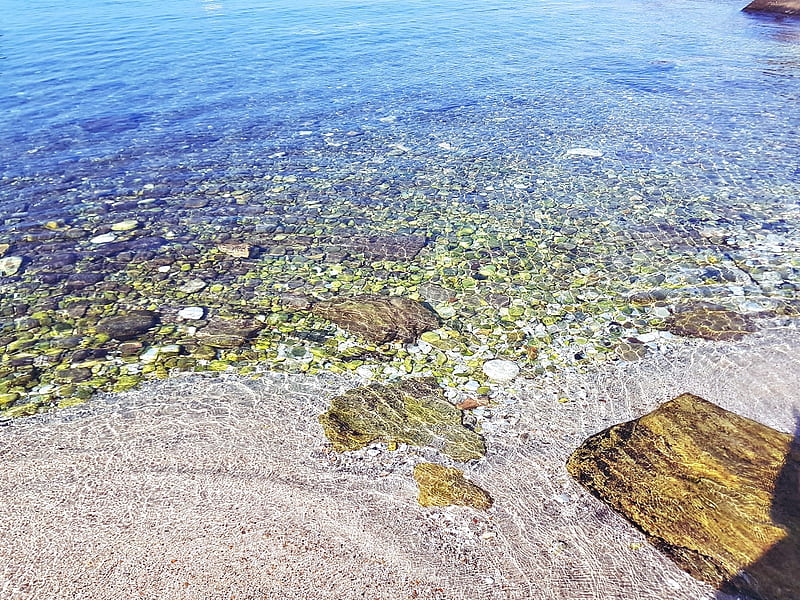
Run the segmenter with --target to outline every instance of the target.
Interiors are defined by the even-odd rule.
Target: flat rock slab
[[[117,340],[128,340],[143,334],[156,325],[159,320],[159,315],[153,311],[141,310],[135,310],[127,313],[101,319],[97,324],[96,329],[98,333],[105,334]]]
[[[714,304],[698,302],[679,307],[665,322],[666,329],[676,335],[700,338],[717,341],[727,341],[739,339],[755,330],[755,326],[750,318],[744,315]]]
[[[478,459],[485,455],[485,446],[482,437],[462,424],[462,412],[445,399],[443,392],[434,379],[411,379],[388,385],[375,384],[350,390],[332,399],[330,409],[318,418],[327,437],[337,451],[357,450],[374,441],[432,447],[459,461]]]
[[[418,503],[426,507],[455,505],[460,506],[468,506],[481,510],[489,509],[493,501],[490,495],[484,490],[464,477],[463,472],[458,469],[444,466],[433,463],[420,463],[414,466],[413,476],[419,488]]]
[[[689,573],[730,593],[743,593],[765,600],[797,600],[800,596],[800,448],[790,436],[725,410],[694,395],[684,394],[639,419],[610,427],[585,441],[568,459],[567,471],[594,495],[621,513],[647,536],[651,542]]]
[[[398,340],[408,343],[414,342],[420,334],[439,327],[439,320],[437,315],[421,303],[407,298],[396,296],[362,295],[349,298],[338,298],[318,302],[312,306],[312,312],[322,318],[333,322],[350,332],[378,344]]]
[[[196,335],[198,342],[210,347],[225,349],[237,348],[245,344],[247,340],[253,337],[264,327],[264,323],[248,319],[225,318],[217,316],[210,319],[205,327],[198,330]]]
[[[759,12],[774,13],[788,15],[800,15],[800,0],[755,0],[742,9],[747,12]]]

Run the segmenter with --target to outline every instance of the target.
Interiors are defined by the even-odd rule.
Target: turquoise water
[[[743,14],[739,2],[706,0],[586,2],[436,1],[116,1],[14,2],[0,2],[0,243],[5,256],[23,259],[2,276],[3,354],[1,399],[59,402],[79,388],[107,389],[125,372],[135,376],[154,370],[134,360],[150,346],[181,345],[161,367],[205,368],[249,360],[311,371],[330,368],[340,359],[303,353],[316,344],[342,350],[329,326],[280,308],[281,294],[397,293],[432,303],[457,341],[436,363],[454,385],[484,383],[468,357],[496,355],[522,359],[535,371],[612,351],[623,334],[647,334],[677,301],[702,296],[751,313],[775,308],[797,295],[800,265],[797,227],[800,216],[800,23]],[[174,314],[196,304],[208,315],[249,316],[269,325],[237,353],[219,349],[197,354],[193,331]],[[99,317],[142,307],[159,312],[161,327],[127,351],[93,331]],[[367,348],[355,362],[388,361],[395,372],[426,373],[431,360],[392,349],[379,360]],[[669,288],[667,307],[630,307],[628,296],[664,284]],[[218,246],[232,241],[252,246],[249,258],[230,258]],[[55,371],[74,365],[92,371],[63,381]],[[25,382],[14,377],[21,366],[33,374]],[[193,292],[187,282],[200,279],[206,288]],[[111,227],[135,219],[133,229]]]

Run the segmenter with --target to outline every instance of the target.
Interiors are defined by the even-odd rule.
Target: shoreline
[[[0,499],[13,509],[0,518],[0,551],[12,558],[3,574],[5,598],[144,598],[452,598],[647,598],[665,594],[684,600],[726,598],[676,568],[626,522],[571,481],[563,466],[567,455],[588,436],[612,424],[642,415],[662,402],[687,391],[783,431],[792,431],[793,411],[800,411],[800,398],[791,387],[800,377],[800,329],[794,324],[763,330],[735,343],[689,341],[671,354],[650,356],[636,363],[615,363],[582,375],[568,370],[554,377],[513,382],[478,419],[489,449],[486,458],[465,466],[466,475],[493,495],[496,504],[486,512],[456,507],[426,509],[418,506],[411,470],[420,461],[454,464],[431,449],[407,447],[391,453],[383,443],[340,455],[330,450],[316,420],[331,396],[361,384],[354,377],[265,374],[261,379],[183,374],[119,395],[99,396],[87,405],[12,422],[0,442],[5,468],[0,478]]]

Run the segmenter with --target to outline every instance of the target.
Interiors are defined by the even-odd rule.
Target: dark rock
[[[246,319],[237,319],[218,317],[212,317],[204,328],[197,331],[197,339],[199,343],[210,347],[227,349],[240,347],[250,338],[254,336],[258,331],[264,327],[264,323]]]
[[[103,348],[96,348],[94,349],[89,348],[85,349],[81,349],[74,351],[70,357],[70,361],[73,363],[80,363],[86,361],[104,359],[108,354],[108,350]]]
[[[92,378],[92,373],[91,369],[84,367],[72,367],[56,371],[56,377],[61,381],[76,383],[86,381]]]
[[[319,302],[312,306],[313,313],[342,327],[350,332],[376,343],[382,343],[398,340],[409,343],[414,342],[421,333],[439,327],[439,320],[436,314],[419,302],[398,296],[363,295],[350,298],[339,298]]]
[[[476,433],[462,425],[462,412],[446,400],[442,390],[434,379],[411,379],[388,385],[375,384],[351,390],[332,399],[330,409],[319,418],[327,437],[337,451],[357,450],[374,441],[380,441],[392,444],[406,443],[411,445],[435,447],[455,460],[464,461],[481,458],[485,453],[484,440]]]
[[[73,252],[64,252],[48,257],[46,261],[49,268],[58,269],[75,264],[79,257],[77,253]]]
[[[752,320],[745,315],[728,310],[721,306],[702,302],[695,302],[677,308],[675,312],[666,320],[664,325],[667,330],[676,335],[695,337],[717,341],[737,340],[756,329]]]
[[[755,0],[742,9],[747,12],[759,12],[774,13],[786,15],[800,15],[800,0]]]
[[[566,470],[593,494],[617,510],[645,534],[651,542],[689,573],[730,593],[743,593],[765,600],[797,600],[800,596],[800,489],[800,446],[793,443],[792,437],[725,410],[698,397],[686,393],[639,419],[613,426],[586,440],[569,458]]]
[[[96,329],[98,333],[106,334],[113,338],[120,340],[125,340],[133,338],[146,332],[158,323],[159,317],[157,313],[151,311],[141,310],[136,310],[128,313],[105,318],[98,322]]]
[[[77,273],[70,276],[64,284],[64,288],[69,291],[73,291],[84,288],[88,286],[93,285],[101,281],[105,278],[105,274],[94,272],[87,272],[83,273]]]

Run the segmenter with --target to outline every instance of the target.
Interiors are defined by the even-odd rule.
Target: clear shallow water
[[[667,283],[670,303],[700,295],[752,312],[795,297],[798,281],[800,166],[800,23],[743,15],[737,2],[479,2],[232,2],[2,2],[0,85],[0,243],[9,244],[4,254],[24,258],[23,268],[3,278],[4,344],[23,342],[2,357],[7,370],[36,362],[34,384],[6,386],[23,397],[48,398],[60,381],[50,371],[90,360],[92,390],[118,381],[121,350],[92,332],[98,318],[120,309],[157,308],[164,326],[142,346],[182,342],[182,368],[201,368],[210,360],[285,361],[287,344],[311,345],[333,336],[321,323],[282,313],[276,297],[290,290],[321,296],[333,293],[397,293],[455,305],[455,315],[443,310],[447,327],[468,337],[451,349],[528,359],[533,369],[577,361],[615,346],[621,322],[631,334],[647,332],[664,312],[629,307],[626,295]],[[258,343],[237,354],[195,357],[186,325],[173,317],[179,308],[199,304],[213,314],[276,315]],[[447,355],[440,365],[456,385],[481,379],[467,355]],[[389,353],[392,369],[416,373],[430,370],[429,357]],[[226,240],[252,244],[250,259],[226,260],[215,247]],[[90,241],[130,217],[140,222],[108,245]],[[408,243],[409,236],[425,236],[422,252],[379,249]],[[81,354],[57,346],[63,337],[78,337]],[[302,369],[330,366],[297,351]],[[205,292],[180,291],[191,277],[206,282]],[[523,315],[503,313],[508,304],[526,306]],[[66,309],[79,302],[90,304],[86,312]],[[603,156],[567,153],[585,147]],[[525,353],[530,344],[552,352]]]

